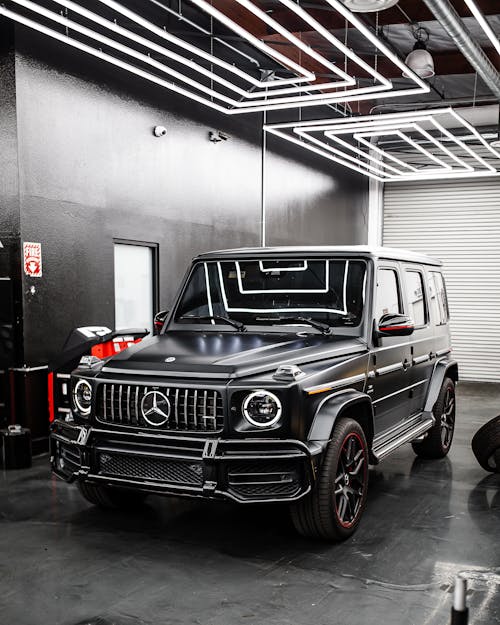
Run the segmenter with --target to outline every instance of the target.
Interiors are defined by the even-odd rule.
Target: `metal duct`
[[[455,42],[457,46],[495,96],[500,100],[500,75],[482,49],[474,40],[458,14],[448,0],[424,0],[425,3]]]

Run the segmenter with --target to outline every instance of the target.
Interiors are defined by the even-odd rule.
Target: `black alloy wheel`
[[[453,380],[445,377],[438,398],[434,406],[433,413],[435,420],[434,426],[428,431],[423,439],[412,443],[412,447],[417,455],[424,458],[435,459],[442,458],[446,456],[450,450],[454,434],[456,411],[456,405],[455,384]]]
[[[297,531],[304,536],[335,542],[347,539],[357,529],[365,507],[368,487],[368,466],[369,460],[368,447],[363,429],[359,423],[353,419],[341,418],[335,424],[330,441],[326,449],[316,482],[311,492],[291,507],[292,520]]]
[[[453,386],[448,386],[445,393],[443,409],[440,420],[441,426],[441,439],[443,448],[449,449],[453,437],[455,422],[455,392]]]
[[[365,486],[365,471],[367,460],[364,443],[357,433],[351,432],[345,439],[342,446],[338,463],[334,494],[335,500],[335,507],[338,520],[342,527],[349,528],[356,522],[363,501]]]

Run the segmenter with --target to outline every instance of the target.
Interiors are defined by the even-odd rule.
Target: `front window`
[[[194,267],[175,314],[175,322],[182,324],[206,323],[219,326],[224,324],[219,317],[224,317],[248,326],[293,326],[308,325],[302,320],[307,319],[333,327],[354,327],[360,325],[363,311],[366,270],[366,262],[359,260],[337,259],[295,259],[291,260],[266,258],[262,260],[228,260],[201,262]]]

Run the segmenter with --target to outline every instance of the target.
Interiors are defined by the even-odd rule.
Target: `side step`
[[[418,422],[407,429],[401,429],[396,432],[389,438],[387,435],[381,438],[381,440],[375,442],[372,452],[375,460],[379,462],[394,451],[399,447],[421,436],[431,428],[435,422],[433,416],[428,413],[422,413],[421,418]]]

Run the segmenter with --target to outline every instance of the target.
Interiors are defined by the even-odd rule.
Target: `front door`
[[[375,422],[375,435],[379,435],[397,425],[409,416],[411,411],[410,402],[410,387],[411,354],[409,337],[383,337],[378,340],[378,345],[374,347],[371,357],[370,369],[371,379],[371,395],[374,408]],[[386,262],[377,269],[377,284],[375,296],[374,321],[377,327],[381,317],[386,314],[405,314],[405,309],[402,293],[399,264]]]

